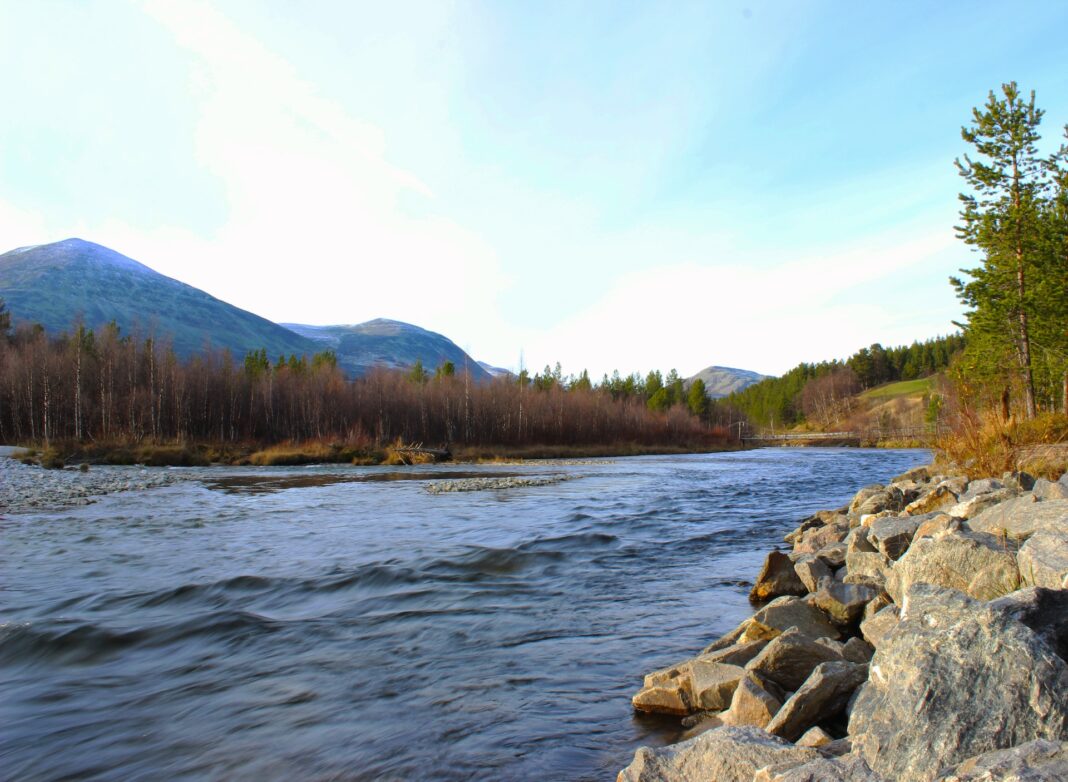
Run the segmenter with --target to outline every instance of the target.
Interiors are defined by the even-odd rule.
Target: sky
[[[778,375],[800,362],[844,357],[873,342],[894,346],[951,332],[962,313],[947,278],[978,259],[953,236],[962,183],[952,161],[968,151],[959,133],[991,89],[1014,79],[1045,108],[1044,142],[1055,144],[1068,118],[1068,3],[1061,2],[622,2],[428,2],[123,0],[0,0],[0,250],[78,237],[109,246],[166,274],[275,321],[326,324],[394,318],[445,334],[478,359],[513,369],[561,363],[565,373],[676,369],[686,377],[713,363]]]

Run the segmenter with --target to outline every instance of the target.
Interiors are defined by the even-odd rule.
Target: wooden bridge
[[[899,440],[910,440],[931,443],[939,433],[924,427],[895,429],[873,429],[861,431],[811,432],[779,432],[763,430],[754,432],[741,432],[741,441],[746,444],[774,444],[785,445],[794,444],[839,442],[852,444],[875,443]]]

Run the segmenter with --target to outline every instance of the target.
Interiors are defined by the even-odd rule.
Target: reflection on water
[[[766,551],[805,514],[842,503],[855,489],[927,460],[923,451],[767,450],[731,454],[623,459],[606,464],[551,468],[585,476],[581,481],[502,491],[431,495],[420,480],[502,474],[491,468],[426,467],[413,471],[355,468],[189,470],[195,480],[152,492],[110,496],[81,509],[11,516],[0,523],[4,551],[0,561],[0,777],[15,779],[103,778],[186,779],[611,779],[639,746],[675,739],[678,723],[634,716],[628,702],[644,673],[691,655],[747,615],[746,591]],[[550,467],[518,466],[507,475],[545,475]]]

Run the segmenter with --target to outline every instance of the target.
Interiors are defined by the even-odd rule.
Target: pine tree
[[[1036,301],[1034,282],[1041,275],[1040,220],[1042,202],[1048,191],[1047,163],[1037,155],[1038,129],[1043,112],[1035,107],[1034,91],[1025,102],[1015,82],[1002,85],[1001,100],[991,91],[984,109],[973,109],[973,125],[962,128],[962,138],[974,147],[981,159],[956,161],[957,169],[974,192],[960,195],[962,206],[958,236],[983,254],[983,266],[963,271],[971,280],[951,279],[960,299],[971,309],[966,315],[970,357],[975,370],[989,374],[998,369],[990,363],[1008,354],[1014,362],[1024,396],[1024,412],[1029,419],[1037,413],[1032,357],[1031,330]]]

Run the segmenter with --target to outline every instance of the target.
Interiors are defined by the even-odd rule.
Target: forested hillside
[[[965,346],[965,338],[958,333],[904,346],[885,348],[878,344],[859,350],[847,359],[800,364],[780,377],[766,379],[726,398],[712,401],[714,418],[719,421],[746,419],[754,426],[776,428],[795,426],[816,414],[816,407],[828,400],[844,399],[884,383],[922,378],[947,369],[951,361]]]

